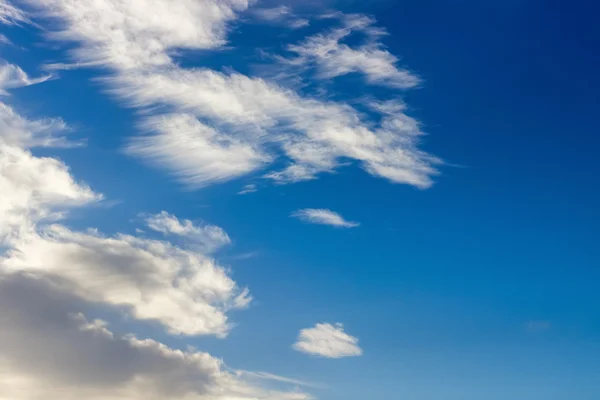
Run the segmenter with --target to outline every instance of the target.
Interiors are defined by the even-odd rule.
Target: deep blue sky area
[[[58,79],[13,91],[10,104],[30,116],[60,116],[74,128],[74,136],[88,139],[86,148],[33,150],[36,155],[57,155],[69,165],[73,174],[107,197],[110,204],[72,212],[67,225],[79,229],[93,226],[107,233],[134,232],[141,212],[155,213],[165,209],[182,218],[201,220],[223,227],[234,243],[215,257],[230,268],[237,283],[249,287],[256,301],[249,309],[230,313],[235,326],[226,340],[206,337],[183,341],[150,324],[140,323],[141,328],[172,346],[183,348],[189,344],[222,358],[233,368],[272,372],[316,383],[313,393],[322,400],[536,400],[595,400],[600,398],[600,183],[598,107],[600,103],[600,3],[591,1],[527,0],[383,0],[372,2],[330,2],[329,8],[373,15],[390,34],[381,40],[402,65],[423,79],[420,87],[390,95],[405,100],[408,114],[420,121],[425,135],[419,148],[444,160],[432,188],[420,189],[367,174],[356,162],[311,181],[279,186],[262,179],[263,171],[197,190],[187,190],[168,173],[123,152],[123,146],[136,132],[137,112],[114,99],[98,79],[103,69],[62,70]],[[180,62],[187,66],[229,67],[250,75],[260,72],[255,45],[275,48],[304,34],[270,26],[274,35],[260,34],[260,26],[239,24],[228,37],[237,48],[211,58],[199,52],[182,52]],[[338,322],[359,339],[364,355],[335,361],[307,356],[291,350],[299,330],[320,322]],[[2,27],[2,32],[24,48],[2,46],[0,56],[36,77],[43,63],[65,60],[67,45],[52,47],[35,28]],[[288,216],[301,208],[328,208],[362,225],[355,229],[341,229],[302,223]],[[243,196],[236,193],[247,184],[258,183],[259,191]],[[126,333],[135,323],[122,320],[112,326]],[[299,6],[301,12],[312,13],[315,6]]]

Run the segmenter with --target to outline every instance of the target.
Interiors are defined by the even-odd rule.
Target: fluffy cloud
[[[430,186],[439,160],[419,150],[419,139],[423,134],[416,122],[402,112],[372,119],[345,103],[328,101],[302,95],[274,83],[236,73],[222,73],[207,69],[182,68],[171,56],[182,49],[215,49],[224,43],[228,24],[249,5],[247,1],[147,0],[124,4],[103,0],[29,0],[59,22],[52,38],[79,42],[72,55],[79,65],[105,65],[115,72],[103,79],[112,92],[132,106],[146,109],[150,114],[140,125],[147,135],[132,140],[129,151],[167,169],[192,188],[236,178],[267,167],[282,157],[289,164],[281,171],[266,171],[265,176],[279,183],[287,183],[316,178],[321,173],[334,171],[348,160],[356,160],[369,173],[397,183],[404,183],[424,188]],[[318,59],[321,66],[331,77],[350,72],[363,72],[372,82],[405,87],[414,86],[416,78],[395,66],[395,58],[374,41],[357,50],[339,43],[354,30],[366,33],[370,39],[382,34],[370,18],[358,15],[343,17],[344,27],[322,37],[337,37],[332,57]],[[287,12],[282,8],[266,11],[267,18],[274,18]]]
[[[28,274],[0,274],[0,340],[3,344],[0,348],[0,384],[3,400],[36,400],[43,398],[106,400],[128,399],[134,400],[302,400],[310,397],[299,391],[279,391],[260,380],[256,383],[244,378],[246,374],[230,369],[220,360],[206,353],[190,350],[186,351],[170,348],[151,339],[140,339],[132,335],[121,336],[111,332],[106,322],[98,320],[88,320],[82,313],[91,308],[90,304],[66,291],[55,281],[47,277]]]
[[[292,346],[295,350],[313,355],[317,355],[329,358],[338,358],[362,355],[362,350],[358,345],[358,339],[344,332],[342,324],[338,323],[334,325],[326,323],[319,323],[313,328],[302,329],[299,334],[297,342]]]
[[[180,221],[177,217],[171,215],[164,211],[155,215],[147,216],[146,221],[148,227],[155,231],[160,232],[166,235],[175,235],[180,236],[186,239],[191,243],[204,252],[213,252],[223,246],[230,244],[231,240],[225,231],[220,227],[208,224],[200,226],[195,225],[189,220]]]
[[[192,114],[169,114],[147,118],[141,126],[149,134],[132,139],[128,147],[130,153],[143,157],[153,163],[168,169],[187,186],[194,188],[202,187],[210,183],[224,181],[244,175],[262,167],[271,159],[252,143],[242,139],[223,134],[197,120]]]
[[[36,157],[30,152],[29,147],[44,146],[69,145],[63,135],[66,125],[61,120],[53,119],[32,121],[21,116],[6,104],[0,102],[0,194],[0,242],[17,240],[21,236],[34,229],[35,224],[41,221],[61,219],[69,207],[79,206],[99,201],[103,197],[93,192],[87,185],[76,182],[66,165],[57,159],[48,157]]]
[[[418,85],[419,79],[408,71],[397,68],[398,58],[387,51],[377,40],[385,32],[373,26],[374,22],[371,18],[359,15],[343,16],[344,27],[331,30],[325,34],[318,34],[305,39],[302,43],[288,46],[289,51],[294,53],[298,56],[288,60],[281,58],[279,59],[289,65],[304,67],[312,66],[317,68],[320,78],[328,79],[352,73],[360,73],[364,75],[369,83],[397,88],[406,89]],[[359,32],[367,35],[367,43],[355,48],[343,43],[353,32]]]
[[[216,335],[224,338],[230,328],[226,314],[228,310],[246,307],[251,300],[247,290],[240,290],[226,272],[211,259],[198,252],[182,249],[167,242],[143,239],[127,235],[106,238],[95,232],[74,232],[60,225],[53,225],[46,228],[39,234],[31,235],[19,241],[1,262],[5,269],[12,272],[24,272],[50,274],[69,287],[70,291],[91,302],[106,304],[126,310],[136,319],[158,321],[172,333],[191,335]]]
[[[328,209],[314,209],[309,208],[298,210],[292,213],[291,216],[313,224],[329,225],[337,227],[350,228],[356,227],[360,225],[359,223],[345,220],[340,214]]]

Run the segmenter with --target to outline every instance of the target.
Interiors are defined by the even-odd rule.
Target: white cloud
[[[225,231],[220,227],[212,225],[203,225],[199,226],[195,225],[189,220],[180,220],[174,216],[163,211],[158,214],[147,217],[146,222],[149,228],[167,235],[177,235],[185,238],[191,243],[198,247],[204,252],[213,252],[222,247],[231,243],[231,240]]]
[[[57,278],[74,293],[88,301],[110,305],[125,310],[137,319],[157,321],[174,334],[226,336],[231,326],[228,322],[226,312],[233,309],[246,307],[251,300],[248,290],[240,290],[224,269],[217,265],[215,261],[196,251],[182,249],[167,242],[143,239],[127,235],[105,237],[95,232],[82,233],[72,231],[60,225],[51,225],[38,234],[33,234],[21,239],[1,262],[7,271],[49,274]]]
[[[362,355],[362,350],[358,345],[358,339],[344,332],[342,324],[338,323],[334,325],[326,323],[319,323],[313,328],[302,329],[299,334],[297,342],[292,346],[295,350],[313,355],[317,355],[329,358],[338,358]]]
[[[383,177],[393,182],[410,184],[423,188],[431,186],[437,159],[417,149],[422,134],[417,123],[396,124],[392,121],[411,119],[401,112],[385,116],[379,124],[344,103],[324,101],[302,95],[273,83],[236,73],[225,74],[207,69],[181,68],[171,56],[182,49],[203,49],[219,47],[224,43],[227,26],[249,3],[243,0],[213,1],[181,0],[177,2],[162,0],[145,0],[123,5],[104,0],[42,0],[31,3],[43,7],[47,14],[60,20],[61,28],[51,36],[57,39],[80,42],[72,54],[75,62],[82,66],[100,64],[111,68],[116,72],[103,80],[114,94],[150,114],[140,125],[146,134],[132,141],[129,150],[170,171],[184,183],[192,187],[198,187],[239,177],[269,166],[281,156],[288,160],[288,166],[280,171],[267,171],[264,175],[281,184],[316,178],[318,174],[333,171],[343,163],[339,160],[357,160],[369,174]],[[364,72],[373,81],[394,84],[413,79],[394,66],[390,55],[375,42],[369,45],[367,57],[341,50],[339,60],[360,59],[357,65],[342,68]],[[358,15],[344,17],[344,27],[337,31],[341,39],[355,29],[374,39],[382,34],[370,18]],[[167,110],[167,115],[156,115]]]
[[[385,32],[373,26],[375,20],[362,16],[347,16],[344,20],[344,27],[331,30],[325,34],[319,34],[309,37],[299,44],[287,46],[289,51],[297,54],[297,57],[288,60],[281,58],[279,59],[289,65],[302,67],[313,66],[317,68],[320,78],[329,79],[355,72],[364,74],[369,83],[403,89],[411,88],[419,84],[420,79],[408,71],[397,67],[398,59],[383,47],[377,40]],[[354,48],[341,42],[354,32],[361,32],[367,35],[367,43]]]
[[[29,147],[63,145],[69,144],[62,135],[67,127],[62,120],[54,119],[32,121],[24,118],[18,114],[10,107],[0,102],[0,194],[0,243],[15,240],[32,229],[40,221],[61,219],[68,208],[92,203],[101,200],[102,196],[93,192],[88,186],[77,182],[71,175],[67,166],[59,160],[48,157],[36,157],[29,151]]]
[[[20,116],[9,107],[0,103],[0,155],[0,243],[10,248],[0,259],[0,267],[6,271],[51,274],[84,299],[125,309],[136,318],[157,321],[173,332],[191,335],[210,334],[224,337],[230,328],[226,314],[228,310],[246,307],[251,299],[247,290],[240,290],[224,269],[199,250],[212,250],[230,240],[221,228],[209,226],[202,229],[186,221],[181,222],[168,214],[160,214],[149,221],[152,228],[163,232],[180,234],[199,245],[198,249],[185,250],[164,241],[148,240],[126,235],[105,237],[95,232],[82,233],[72,231],[61,225],[44,226],[47,222],[62,219],[69,208],[92,203],[103,198],[85,185],[76,182],[65,164],[54,158],[33,156],[27,147],[31,145],[65,144],[61,137],[67,126],[60,120],[30,121]]]
[[[243,188],[238,194],[242,195],[256,192],[258,190],[256,184],[248,184],[243,187]]]
[[[14,6],[6,0],[0,0],[0,23],[9,25],[13,25],[22,22],[26,23],[30,21],[29,20],[23,11]]]
[[[256,18],[262,22],[286,26],[293,29],[297,29],[308,26],[310,23],[308,19],[297,17],[289,7],[282,5],[281,6],[269,8],[256,8],[252,9],[252,13]]]
[[[34,6],[43,8],[49,17],[60,18],[64,24],[61,30],[53,35],[56,39],[77,41],[85,44],[74,51],[73,56],[77,59],[122,70],[167,65],[171,63],[170,51],[177,48],[204,49],[218,47],[224,44],[227,23],[236,17],[236,11],[246,10],[249,0],[144,0],[124,2],[108,0],[26,0]]]
[[[6,89],[11,89],[35,84],[43,82],[51,78],[50,75],[32,79],[19,67],[12,64],[7,63],[0,60],[0,95],[7,95]]]
[[[57,396],[64,400],[119,400],[302,400],[311,398],[298,390],[282,390],[265,381],[298,385],[300,381],[263,373],[254,374],[233,370],[211,355],[193,350],[183,351],[169,347],[154,340],[113,333],[106,322],[97,319],[89,320],[83,314],[94,313],[100,308],[126,312],[135,319],[159,321],[172,333],[225,335],[230,327],[225,313],[231,309],[245,307],[250,300],[247,290],[239,290],[226,271],[209,258],[195,250],[185,250],[165,241],[149,240],[127,235],[104,236],[94,230],[77,232],[57,224],[47,226],[48,219],[61,219],[70,207],[88,204],[102,198],[85,185],[76,183],[65,164],[53,158],[34,156],[29,150],[30,146],[68,145],[62,136],[67,126],[60,120],[29,121],[0,103],[0,226],[0,383],[2,400],[35,400]],[[192,242],[202,235],[199,227],[165,213],[152,217],[150,225],[163,232],[182,235]],[[212,229],[215,240],[225,241],[224,232]]]
[[[291,214],[292,217],[298,218],[304,221],[315,224],[328,225],[337,227],[350,228],[356,227],[360,225],[359,223],[345,220],[341,215],[328,209],[314,209],[308,208],[304,209],[298,210]]]
[[[260,168],[271,159],[250,143],[228,135],[222,134],[197,120],[192,114],[170,114],[160,116],[150,117],[143,123],[142,128],[149,134],[133,138],[128,147],[128,152],[145,158],[158,165],[166,168],[171,171],[184,183],[193,188],[199,188],[211,183],[229,180],[246,174]]]
[[[265,383],[265,379],[273,379],[269,373],[263,380],[247,379],[244,372],[231,370],[220,360],[206,353],[193,350],[183,351],[172,348],[151,339],[140,339],[132,335],[121,336],[110,331],[107,323],[99,320],[88,320],[82,313],[90,310],[91,305],[58,286],[50,278],[25,274],[0,275],[0,319],[3,325],[0,334],[0,384],[3,400],[35,400],[57,396],[64,400],[90,399],[98,400],[302,400],[310,397],[299,391],[282,391]],[[274,376],[282,380],[281,385],[299,382]]]
[[[136,107],[162,106],[184,110],[188,114],[177,116],[151,117],[149,125],[159,134],[140,137],[145,147],[132,147],[133,151],[177,171],[184,181],[200,185],[249,173],[267,165],[276,157],[269,153],[278,148],[292,161],[288,169],[265,175],[282,183],[313,179],[319,173],[332,171],[339,166],[339,159],[346,158],[362,162],[364,169],[374,175],[381,176],[397,183],[406,183],[424,188],[431,185],[437,159],[417,149],[421,132],[417,121],[401,113],[383,117],[379,126],[363,121],[360,114],[347,104],[323,101],[302,97],[291,91],[262,80],[235,73],[225,74],[205,69],[182,69],[174,67],[157,72],[143,73],[130,73],[107,79],[114,93]],[[201,124],[196,118],[208,121],[218,127],[218,131]],[[219,162],[209,162],[214,156]]]

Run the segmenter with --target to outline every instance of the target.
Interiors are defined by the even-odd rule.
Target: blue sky
[[[589,1],[519,1],[489,2],[469,0],[287,1],[144,0],[133,3],[114,0],[0,0],[0,128],[0,319],[7,328],[0,335],[0,385],[10,400],[45,398],[136,399],[297,400],[405,399],[409,400],[596,399],[600,396],[599,230],[598,133],[598,6]]]

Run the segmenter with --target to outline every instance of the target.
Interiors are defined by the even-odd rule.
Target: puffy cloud
[[[0,268],[12,273],[25,272],[36,274],[50,274],[61,281],[72,292],[89,301],[106,304],[127,310],[135,318],[160,322],[171,332],[193,335],[210,334],[225,337],[230,327],[225,313],[230,310],[247,306],[251,299],[247,290],[240,290],[224,269],[200,251],[213,249],[231,240],[223,230],[215,226],[198,227],[185,220],[181,222],[165,212],[149,219],[148,223],[155,230],[184,236],[199,247],[185,250],[165,241],[148,240],[126,235],[107,237],[93,231],[84,233],[72,231],[60,225],[45,226],[46,222],[60,220],[70,208],[95,202],[103,198],[85,185],[76,182],[65,164],[55,158],[34,156],[27,146],[61,144],[68,143],[61,137],[67,126],[60,120],[30,121],[17,114],[12,108],[0,103],[0,155],[0,244],[9,247],[4,255],[0,255]]]
[[[126,310],[136,319],[158,321],[174,334],[226,336],[230,328],[226,314],[228,310],[246,307],[251,300],[247,289],[240,290],[224,269],[216,264],[213,260],[196,251],[182,249],[167,242],[143,239],[127,235],[105,237],[95,232],[75,232],[59,225],[51,225],[38,234],[33,234],[21,239],[1,262],[5,269],[12,272],[25,272],[49,274],[57,278],[73,292],[87,301],[105,304]]]
[[[334,325],[326,323],[319,323],[313,328],[302,329],[299,334],[297,342],[292,346],[295,350],[313,355],[317,355],[329,358],[338,358],[362,355],[362,350],[358,345],[358,339],[344,332],[342,324],[338,323]]]
[[[227,234],[222,228],[212,225],[205,225],[199,226],[195,225],[189,220],[180,221],[177,217],[171,215],[163,210],[161,213],[147,217],[146,220],[148,227],[155,231],[160,232],[166,235],[175,235],[183,237],[196,246],[197,246],[204,252],[212,252],[223,246],[230,244],[231,240]]]
[[[360,224],[356,222],[347,221],[339,214],[328,209],[312,209],[308,208],[304,209],[298,210],[291,214],[292,217],[298,218],[307,222],[315,224],[327,225],[346,228],[351,228],[359,226]]]
[[[57,159],[48,157],[36,157],[30,152],[29,147],[43,146],[68,145],[62,134],[67,127],[62,120],[52,119],[32,121],[22,117],[6,104],[0,103],[0,194],[0,242],[15,240],[27,232],[31,231],[37,222],[45,220],[56,220],[62,218],[69,207],[79,206],[99,201],[103,197],[93,192],[87,185],[75,181],[66,165]]]
[[[38,400],[42,398],[109,400],[302,400],[311,398],[298,390],[280,389],[268,382],[298,386],[299,381],[270,374],[231,370],[220,360],[204,352],[171,348],[154,340],[116,334],[109,329],[108,323],[97,319],[88,320],[84,314],[92,314],[100,308],[126,312],[135,319],[158,321],[172,333],[225,335],[229,329],[226,314],[230,309],[245,307],[250,300],[247,290],[240,290],[224,269],[196,249],[186,250],[165,241],[149,240],[127,235],[104,236],[93,230],[77,232],[58,224],[46,225],[49,219],[61,219],[70,207],[88,204],[102,198],[84,185],[76,182],[65,164],[56,159],[34,156],[28,149],[32,146],[68,145],[62,136],[67,126],[60,120],[29,121],[0,102],[0,290],[0,384],[3,400]],[[150,227],[164,233],[183,236],[192,243],[204,235],[215,242],[224,242],[228,237],[220,228],[212,227],[206,230],[166,213],[147,218]]]
[[[319,34],[309,37],[299,44],[287,46],[289,51],[295,53],[297,57],[287,60],[281,58],[279,59],[289,65],[302,67],[313,66],[317,68],[320,78],[329,79],[351,73],[360,73],[364,75],[369,83],[397,88],[406,89],[418,85],[420,79],[408,71],[397,67],[398,59],[388,51],[384,49],[382,44],[377,41],[378,37],[386,32],[373,26],[374,20],[368,17],[352,15],[343,17],[344,27],[331,30],[325,34]],[[368,42],[355,48],[341,42],[354,32],[361,32],[367,35]]]
[[[190,350],[184,351],[172,348],[151,339],[141,339],[131,335],[121,336],[110,331],[107,323],[100,320],[88,320],[83,314],[92,306],[66,290],[50,277],[27,274],[0,274],[0,340],[3,344],[0,348],[0,384],[3,400],[34,400],[58,397],[64,400],[88,399],[98,400],[304,400],[310,397],[299,391],[282,391],[264,383],[266,379],[280,379],[284,384],[286,378],[270,375],[262,379],[247,379],[246,372],[231,370],[220,360],[206,353]]]
[[[173,61],[172,55],[183,49],[205,49],[219,47],[224,43],[227,25],[249,6],[246,0],[177,0],[147,0],[124,4],[103,0],[29,0],[60,22],[52,37],[61,40],[77,41],[79,45],[73,52],[74,61],[83,65],[106,65],[115,72],[104,79],[111,91],[134,107],[145,108],[149,114],[140,125],[146,134],[132,141],[128,150],[170,171],[187,185],[198,187],[235,178],[265,168],[282,156],[289,162],[282,171],[267,171],[264,175],[281,184],[316,178],[318,174],[333,171],[348,160],[357,160],[369,174],[383,177],[393,182],[413,185],[423,188],[430,186],[439,160],[418,149],[421,132],[417,123],[395,124],[394,120],[412,120],[402,112],[373,120],[347,104],[304,96],[271,82],[235,73],[223,73],[201,68],[184,68]],[[322,37],[335,38],[333,57],[317,58],[330,76],[362,71],[373,82],[405,87],[412,86],[416,78],[395,66],[395,58],[373,40],[382,34],[381,29],[374,27],[372,19],[359,15],[342,17],[345,26]],[[372,42],[357,50],[339,43],[353,31],[365,32]],[[280,8],[266,12],[267,17],[274,18],[288,11]]]

